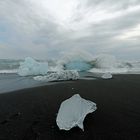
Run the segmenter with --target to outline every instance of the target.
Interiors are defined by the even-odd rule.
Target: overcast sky
[[[49,58],[59,58],[62,54],[70,52],[74,50],[78,52],[79,51],[85,51],[90,53],[94,55],[102,53],[112,54],[119,58],[126,59],[140,59],[140,0],[0,0],[0,58],[23,58],[29,56],[36,58],[46,59]]]

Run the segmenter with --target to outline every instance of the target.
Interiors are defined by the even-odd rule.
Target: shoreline
[[[39,87],[56,84],[59,84],[67,82],[72,82],[71,80],[65,81],[46,82],[42,81],[37,81],[33,79],[33,76],[22,77],[15,73],[10,73],[6,74],[0,74],[0,95],[2,94],[6,94],[8,93],[22,90],[27,89]],[[102,80],[100,79],[105,80],[100,77],[104,74],[102,73],[101,73],[81,72],[80,75],[81,75],[79,79],[77,80]],[[129,74],[112,74],[113,76],[113,78],[120,75],[124,77],[131,76],[138,76],[138,78],[140,74],[138,73],[131,74],[133,73]],[[107,79],[110,80],[112,79]]]
[[[130,75],[114,75],[113,79],[105,80],[101,79],[93,80],[82,80],[62,82],[55,84],[37,87],[30,88],[2,94],[0,94],[0,140],[46,140],[75,140],[73,139],[81,140],[88,140],[92,139],[99,140],[117,140],[121,139],[126,140],[136,140],[140,139],[140,85],[140,75]],[[97,104],[97,110],[93,113],[87,116],[84,122],[84,132],[78,128],[74,128],[69,131],[60,131],[57,126],[55,121],[58,110],[60,106],[61,102],[75,94],[80,94],[80,96],[84,98],[92,101]]]

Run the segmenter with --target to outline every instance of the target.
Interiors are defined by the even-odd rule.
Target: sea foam
[[[59,59],[56,60],[52,59],[54,60],[37,61],[30,57],[25,58],[25,60],[6,60],[0,59],[0,73],[16,73],[20,75],[21,76],[35,75],[39,76],[40,75],[45,75],[49,73],[47,72],[54,72],[66,70],[75,70],[80,72],[83,71],[88,71],[94,73],[106,73],[110,72],[112,74],[116,73],[117,74],[122,74],[120,73],[126,74],[124,73],[136,74],[140,74],[140,61],[123,61],[118,59],[114,56],[105,54],[94,56],[93,56],[90,54],[83,52],[73,52],[62,55]]]

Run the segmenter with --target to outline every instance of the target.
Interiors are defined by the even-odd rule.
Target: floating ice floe
[[[84,132],[84,129],[83,122],[87,114],[94,112],[97,108],[95,103],[91,101],[86,100],[82,98],[81,98],[79,94],[76,94],[74,95],[70,98],[62,102],[59,110],[57,115],[56,122],[60,130],[69,130],[74,127],[78,127],[77,126],[83,130]]]
[[[101,77],[101,78],[106,79],[111,79],[112,78],[112,74],[110,73],[104,73]]]
[[[34,77],[34,80],[41,81],[45,81],[49,82],[54,81],[62,81],[71,80],[75,80],[79,79],[79,75],[77,71],[73,70],[61,70],[63,71],[58,71],[48,74],[44,76],[38,76]]]
[[[26,60],[25,61],[20,63],[20,66],[18,70],[18,74],[21,76],[36,75],[41,75],[39,74],[43,75],[47,74],[48,70],[48,63],[44,62],[46,63],[42,62],[38,62],[33,59],[33,58],[28,57],[24,59]]]

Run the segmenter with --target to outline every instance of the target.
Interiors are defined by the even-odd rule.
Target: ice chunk
[[[60,81],[64,80],[62,81],[69,80],[75,80],[79,79],[79,75],[77,71],[73,70],[63,70],[61,71],[57,71],[49,74],[45,76],[38,76],[34,77],[34,80],[41,81],[45,81],[49,82],[54,81]]]
[[[33,59],[33,58],[28,57],[24,59],[26,60],[25,61],[20,63],[20,66],[18,70],[18,74],[21,76],[36,75],[41,75],[39,74],[43,75],[47,74],[48,70],[48,63],[47,62],[43,63],[45,62],[38,62]]]
[[[112,78],[112,74],[110,73],[104,73],[102,76],[103,79],[111,79]]]
[[[66,65],[65,63],[65,68],[69,70],[71,70],[84,71],[88,70],[92,67],[91,66],[88,62],[83,61],[79,60],[81,61],[75,60],[77,61],[72,61],[67,63]]]
[[[83,130],[84,132],[84,129],[83,122],[87,114],[94,112],[97,108],[95,103],[84,99],[80,97],[80,95],[78,94],[73,95],[71,98],[70,98],[66,100],[63,102],[62,103],[59,110],[57,115],[56,122],[60,130],[69,130],[74,127],[78,127],[77,126]]]
[[[57,62],[60,64],[63,66],[64,66],[65,69],[70,70],[85,71],[91,69],[91,66],[89,62],[92,60],[93,60],[93,59],[92,55],[84,51],[80,50],[78,50],[78,51],[74,49],[75,50],[69,51],[67,54],[66,51],[63,55],[62,53],[62,58]]]

